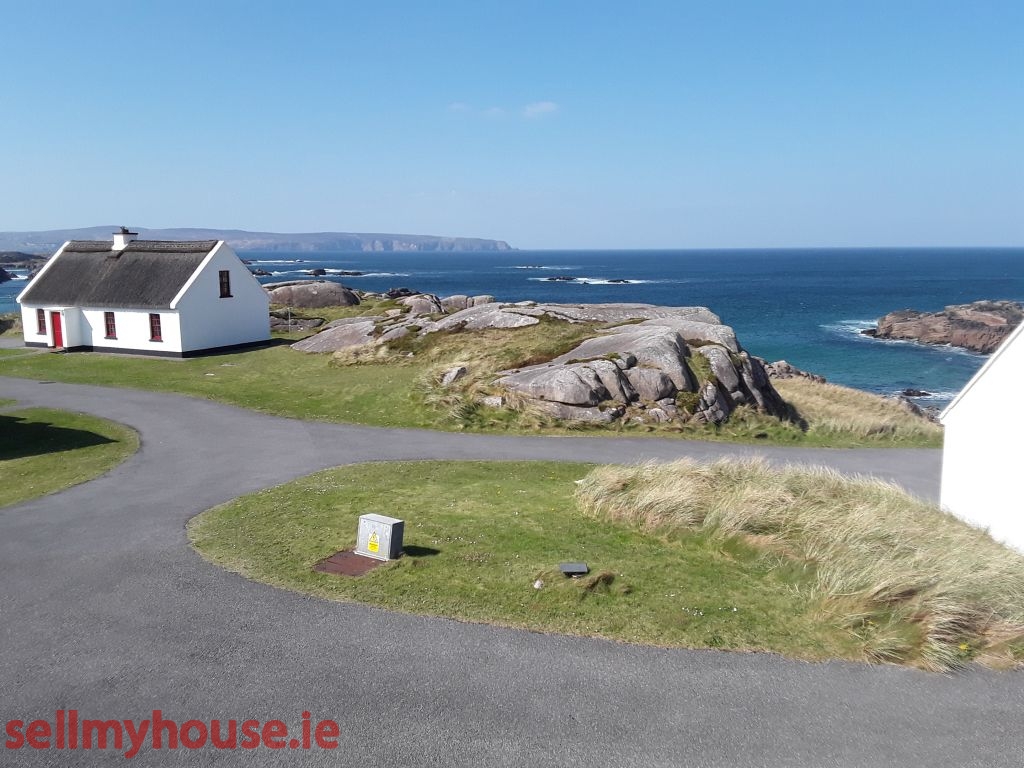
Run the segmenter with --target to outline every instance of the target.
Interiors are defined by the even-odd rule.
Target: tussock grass
[[[988,535],[885,482],[867,479],[849,479],[824,468],[773,467],[761,460],[724,460],[705,465],[686,460],[670,464],[596,468],[578,485],[577,500],[585,514],[671,534],[693,531],[727,539],[737,537],[782,561],[797,562],[814,573],[814,588],[824,599],[824,609],[838,625],[864,640],[864,654],[869,660],[908,663],[939,670],[954,668],[972,659],[994,666],[1014,664],[1024,647],[1024,557],[992,540]]]
[[[866,441],[889,442],[893,441],[931,443],[941,441],[942,430],[940,426],[915,414],[895,400],[854,389],[832,384],[823,384],[801,379],[772,380],[777,390],[807,424],[808,434],[825,438],[850,437]]]

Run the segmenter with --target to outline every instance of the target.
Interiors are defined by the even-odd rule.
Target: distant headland
[[[506,241],[479,238],[400,234],[327,232],[304,233],[279,233],[224,229],[190,228],[151,229],[143,227],[132,227],[144,239],[187,240],[224,240],[237,251],[321,252],[338,251],[397,252],[514,251]],[[50,254],[68,240],[106,240],[119,226],[104,225],[92,227],[42,231],[0,232],[0,250],[28,251],[33,253]]]
[[[1024,319],[1024,305],[1014,301],[977,301],[969,304],[947,306],[942,311],[929,313],[910,309],[893,312],[884,316],[878,321],[877,328],[861,331],[865,335],[883,339],[910,340],[926,344],[949,345],[984,354],[990,354],[1003,342]]]

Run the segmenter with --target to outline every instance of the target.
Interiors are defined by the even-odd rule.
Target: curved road
[[[893,479],[923,497],[937,496],[939,456],[937,451],[808,451],[642,439],[522,438],[391,430],[293,421],[175,395],[0,378],[0,397],[16,398],[19,406],[37,405],[84,411],[132,425],[142,435],[141,451],[111,473],[90,483],[0,512],[0,725],[11,719],[54,719],[55,710],[77,708],[83,718],[146,719],[155,708],[173,720],[282,719],[295,734],[303,711],[340,723],[339,750],[143,750],[129,764],[249,765],[866,766],[1016,766],[1024,762],[1024,676],[981,671],[949,676],[847,663],[808,664],[768,655],[658,649],[465,624],[313,599],[245,580],[205,562],[187,545],[186,520],[219,502],[329,466],[366,460],[535,458],[605,462],[761,453],[773,461],[810,461]],[[34,750],[0,748],[0,766],[122,764],[122,752]]]

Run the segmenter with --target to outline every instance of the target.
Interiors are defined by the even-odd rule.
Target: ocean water
[[[499,253],[239,253],[245,259],[274,274],[261,283],[306,278],[310,269],[361,271],[363,276],[326,276],[354,288],[378,292],[402,286],[439,295],[490,294],[501,300],[533,300],[559,302],[638,302],[678,306],[705,305],[734,328],[744,349],[769,361],[782,359],[838,383],[889,395],[909,387],[932,393],[932,397],[919,399],[920,404],[940,406],[948,402],[984,362],[984,356],[953,349],[871,339],[858,333],[887,312],[908,307],[932,312],[947,305],[983,299],[1024,300],[1024,248],[911,249],[692,250],[654,251],[519,251]],[[0,312],[14,309],[13,298],[25,283],[18,281],[0,285]]]

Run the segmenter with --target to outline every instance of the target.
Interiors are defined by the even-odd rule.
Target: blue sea
[[[947,305],[983,299],[1024,300],[1024,248],[888,249],[604,251],[517,251],[494,253],[328,253],[240,252],[241,257],[273,274],[261,283],[305,278],[315,268],[364,272],[363,276],[326,276],[354,288],[378,292],[402,286],[443,296],[455,294],[490,294],[501,300],[534,300],[556,302],[641,302],[666,305],[706,305],[734,328],[743,348],[770,361],[782,359],[841,384],[889,395],[910,387],[932,393],[932,397],[918,399],[919,404],[941,406],[950,400],[984,362],[985,357],[952,348],[871,339],[860,334],[886,312],[907,308],[934,311]],[[14,310],[13,298],[26,283],[16,281],[0,285],[0,312]]]

